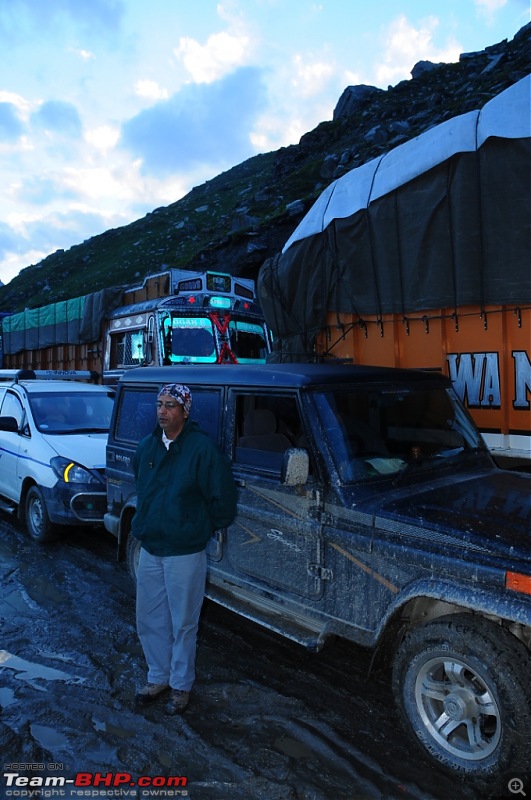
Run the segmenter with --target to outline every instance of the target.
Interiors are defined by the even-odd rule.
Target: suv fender
[[[376,648],[370,669],[389,664],[393,654],[408,630],[442,617],[456,613],[509,622],[514,634],[518,625],[528,626],[531,609],[531,602],[529,612],[522,608],[521,596],[510,599],[504,591],[485,590],[477,587],[472,597],[466,587],[440,580],[434,581],[422,580],[412,584],[389,605],[375,634]]]

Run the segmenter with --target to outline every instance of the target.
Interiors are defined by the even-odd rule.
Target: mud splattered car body
[[[445,378],[434,373],[379,368],[295,364],[222,368],[148,368],[130,371],[119,383],[107,452],[108,510],[104,525],[117,537],[119,558],[128,558],[133,576],[139,547],[129,532],[136,500],[131,461],[137,442],[155,427],[156,391],[168,381],[185,382],[193,392],[192,415],[230,457],[239,490],[238,517],[228,531],[216,531],[209,548],[208,596],[230,609],[316,650],[331,636],[341,636],[373,649],[375,664],[391,664],[397,698],[407,728],[434,758],[451,770],[480,782],[506,770],[525,770],[529,748],[531,703],[528,685],[531,637],[530,480],[525,474],[502,471],[494,465],[475,426]]]

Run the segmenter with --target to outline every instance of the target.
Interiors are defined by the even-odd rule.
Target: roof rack
[[[0,371],[0,381],[7,381],[9,380],[17,382],[24,380],[69,380],[88,381],[97,383],[99,379],[99,374],[91,370],[44,370],[22,369],[6,369]]]
[[[34,370],[24,369],[5,369],[0,371],[0,381],[16,381],[28,379],[35,379],[36,376]]]

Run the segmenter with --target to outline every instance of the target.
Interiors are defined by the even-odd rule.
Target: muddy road
[[[194,800],[363,800],[367,798],[438,800],[479,800],[479,794],[430,765],[407,738],[399,725],[387,676],[366,680],[369,653],[345,642],[333,642],[316,655],[210,603],[205,603],[199,636],[197,680],[189,707],[182,717],[165,717],[162,703],[138,713],[133,704],[134,692],[145,680],[145,666],[134,628],[134,600],[126,570],[115,563],[114,539],[103,531],[79,530],[50,545],[38,547],[4,515],[0,519],[0,751],[3,769],[0,775],[0,797],[93,797],[108,800],[112,797],[188,797]],[[99,776],[100,786],[88,788],[87,776],[72,781],[78,772]],[[140,777],[152,777],[150,789],[137,786]]]

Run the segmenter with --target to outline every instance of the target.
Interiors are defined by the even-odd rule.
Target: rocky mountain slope
[[[12,312],[70,298],[108,287],[140,283],[146,275],[171,268],[212,269],[255,279],[264,260],[279,251],[322,190],[336,178],[447,119],[482,107],[488,100],[531,72],[531,22],[519,31],[511,41],[505,40],[479,52],[462,54],[458,63],[442,64],[419,62],[412,70],[412,77],[384,90],[373,87],[347,87],[339,100],[332,121],[324,122],[302,137],[298,144],[251,158],[196,188],[179,201],[157,209],[129,225],[109,230],[67,250],[55,252],[36,265],[28,266],[6,286],[0,286],[0,310]]]

